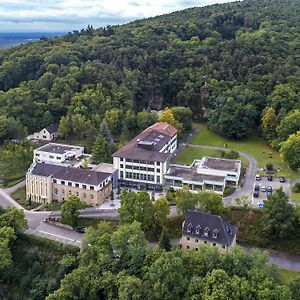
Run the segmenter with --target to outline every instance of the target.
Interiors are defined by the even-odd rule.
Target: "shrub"
[[[292,191],[296,193],[300,193],[300,183],[296,183],[292,189]]]

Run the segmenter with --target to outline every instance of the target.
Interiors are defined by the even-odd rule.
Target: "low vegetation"
[[[278,167],[281,171],[276,173],[276,176],[284,176],[290,178],[292,181],[300,176],[300,172],[296,172],[291,170],[287,163],[283,161],[278,151],[268,146],[264,140],[254,133],[247,138],[242,140],[237,140],[225,138],[211,130],[206,126],[201,130],[192,138],[191,143],[192,144],[204,145],[222,147],[227,147],[234,150],[242,151],[251,155],[256,159],[260,168],[265,168],[267,164],[271,163],[277,170]]]
[[[37,203],[31,201],[30,203],[27,199],[26,201],[26,189],[27,188],[23,187],[18,189],[17,190],[9,195],[23,207],[28,210],[33,209],[39,206],[41,204]]]

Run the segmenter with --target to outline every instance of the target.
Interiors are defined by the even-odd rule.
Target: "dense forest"
[[[161,109],[167,106],[186,106],[191,108],[195,117],[208,117],[210,128],[228,137],[243,138],[262,123],[261,118],[270,108],[274,115],[271,124],[265,121],[263,131],[269,143],[278,147],[281,138],[276,128],[289,112],[300,107],[299,95],[300,89],[300,0],[248,0],[244,1],[190,9],[123,25],[95,29],[91,26],[83,30],[53,39],[42,39],[38,42],[0,51],[0,141],[33,132],[51,123],[59,122],[63,116],[61,128],[64,134],[94,136],[104,119],[112,133],[124,129],[132,132],[138,129],[136,120],[151,119],[152,115],[148,116],[150,109]],[[292,133],[300,129],[299,122]]]

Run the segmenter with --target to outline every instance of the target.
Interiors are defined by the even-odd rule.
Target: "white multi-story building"
[[[147,189],[161,190],[164,183],[164,176],[169,168],[170,160],[172,153],[177,149],[177,129],[165,122],[158,122],[146,129],[119,150],[113,154],[113,167],[118,170],[118,177],[120,185],[123,186],[140,189],[146,188]]]
[[[84,154],[84,147],[76,146],[61,144],[53,143],[49,143],[38,148],[34,150],[34,156],[33,161],[38,163],[57,164],[65,166],[79,167],[82,163],[85,157],[89,161],[92,156],[88,154]]]

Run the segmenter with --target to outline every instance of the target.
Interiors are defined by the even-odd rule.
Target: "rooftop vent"
[[[209,235],[209,231],[210,231],[208,227],[207,226],[204,230],[204,234],[203,232],[204,237],[208,237]]]
[[[187,227],[187,232],[190,233],[191,233],[193,226],[190,222]]]
[[[199,225],[197,225],[195,232],[195,233],[199,235],[201,230],[201,226]]]
[[[216,239],[217,239],[219,231],[218,229],[214,229],[213,234],[213,238]]]
[[[138,146],[139,146],[146,149],[153,149],[154,144],[155,146],[154,142],[150,141],[142,140],[138,142]]]
[[[164,138],[164,135],[160,135],[158,136],[160,139]]]

